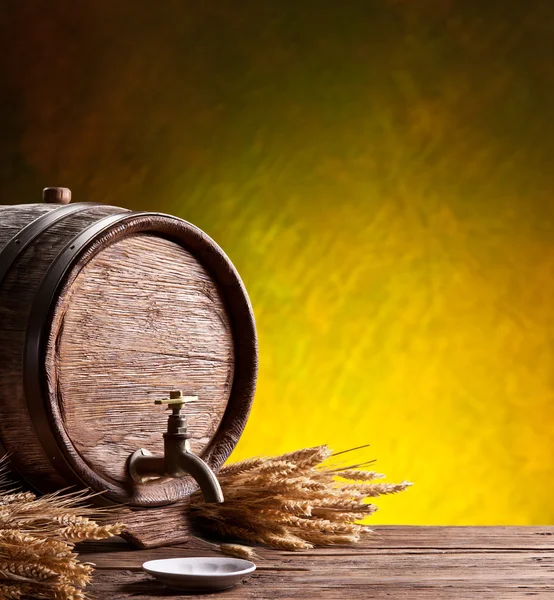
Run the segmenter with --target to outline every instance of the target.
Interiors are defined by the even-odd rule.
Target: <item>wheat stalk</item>
[[[336,472],[335,475],[351,481],[372,481],[376,479],[381,479],[385,478],[385,475],[372,471],[367,471],[352,469],[346,469],[348,470],[340,471]]]
[[[331,459],[336,463],[338,457],[352,451],[333,453],[326,445],[302,449],[273,457],[253,458],[225,466],[218,472],[225,499],[222,504],[205,504],[197,491],[191,498],[191,517],[198,528],[206,534],[225,539],[287,550],[300,550],[320,546],[356,543],[367,529],[361,521],[377,510],[375,505],[367,503],[365,499],[400,492],[410,486],[409,481],[398,484],[375,482],[385,477],[381,473],[358,469],[374,462],[367,461],[345,466],[325,466],[325,462]],[[351,450],[362,450],[365,446]]]
[[[28,592],[30,586],[24,585],[12,584],[0,585],[0,598],[3,600],[20,600],[22,596]]]
[[[85,492],[70,493],[60,492],[38,498],[32,493],[8,489],[2,478],[4,474],[1,467],[6,464],[0,461],[0,599],[38,598],[48,600],[85,600],[84,588],[90,583],[93,570],[92,565],[79,562],[78,556],[74,551],[74,542],[89,539],[101,539],[121,533],[125,527],[121,524],[109,524],[98,523],[93,519],[103,511],[83,505],[91,496]]]

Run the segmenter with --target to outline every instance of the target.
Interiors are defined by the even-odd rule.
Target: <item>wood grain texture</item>
[[[154,481],[147,484],[135,485],[128,480],[126,487],[110,477],[106,477],[82,457],[65,428],[64,406],[59,401],[59,385],[55,349],[59,343],[60,320],[57,315],[62,315],[66,296],[72,292],[73,287],[83,268],[101,252],[137,234],[152,233],[178,243],[189,250],[202,264],[211,275],[225,300],[225,306],[232,324],[235,361],[229,401],[218,427],[203,454],[203,458],[216,470],[227,458],[238,441],[247,420],[254,394],[257,365],[257,348],[255,326],[249,301],[241,281],[233,266],[220,248],[199,229],[179,219],[150,213],[132,215],[125,223],[120,223],[99,235],[94,240],[74,264],[64,283],[53,310],[54,317],[49,330],[46,360],[49,420],[55,425],[52,430],[58,445],[77,476],[95,491],[106,491],[105,496],[113,501],[139,506],[155,506],[182,498],[196,488],[190,479],[179,482]],[[136,377],[150,377],[149,373],[136,367],[135,372]],[[121,381],[113,381],[113,388],[110,393],[111,398]],[[136,286],[146,285],[140,277]],[[187,379],[185,372],[183,380]]]
[[[5,448],[11,454],[11,460],[17,472],[23,475],[34,487],[43,491],[66,487],[67,483],[57,474],[36,438],[31,416],[27,410],[23,381],[24,368],[22,351],[30,312],[37,290],[53,259],[70,239],[87,226],[102,217],[123,211],[119,208],[106,206],[91,206],[86,212],[70,215],[65,219],[55,224],[42,234],[19,256],[0,288],[0,437]],[[56,205],[33,204],[10,207],[0,207],[0,244],[4,245],[23,227],[42,214],[57,209]]]
[[[154,399],[166,397],[170,389],[182,389],[186,394],[198,396],[199,401],[185,406],[193,453],[201,454],[217,430],[229,399],[234,371],[234,351],[231,325],[224,301],[212,278],[193,256],[175,243],[149,235],[139,234],[109,246],[93,258],[82,268],[55,313],[53,327],[57,332],[47,357],[47,370],[54,369],[49,375],[55,382],[64,425],[78,452],[101,475],[120,485],[128,485],[126,462],[129,455],[140,447],[163,455],[163,433],[168,425],[165,407],[154,406]],[[188,480],[168,480],[165,485],[167,499],[181,498],[192,485]]]
[[[111,522],[124,522],[127,528],[121,536],[137,548],[148,549],[159,548],[165,546],[188,543],[191,538],[190,522],[188,516],[190,499],[188,495],[181,500],[165,506],[140,509],[132,508],[126,508],[111,517]]]
[[[350,599],[460,600],[518,600],[531,597],[554,598],[554,527],[378,527],[374,534],[367,536],[360,545],[350,548],[328,548],[296,553],[259,549],[258,571],[248,581],[224,593],[227,599]],[[100,599],[116,599],[139,598],[147,600],[172,594],[141,571],[141,564],[147,560],[183,556],[204,556],[219,555],[202,543],[192,539],[188,545],[145,551],[131,551],[121,542],[96,543],[81,546],[82,559],[95,562],[97,569],[91,591]],[[210,595],[188,597],[216,597]]]
[[[41,215],[55,210],[58,206],[45,204],[24,204],[15,206],[7,205],[0,205],[0,250],[5,246],[7,242],[25,226]]]
[[[199,396],[198,403],[188,408],[193,447],[215,471],[228,458],[243,431],[253,400],[257,370],[257,341],[252,309],[239,276],[224,252],[201,230],[177,218],[153,213],[131,213],[115,207],[91,206],[54,224],[21,253],[3,282],[0,297],[0,438],[18,473],[41,492],[73,486],[103,493],[96,501],[145,508],[126,514],[128,540],[147,548],[182,541],[188,538],[187,497],[197,486],[191,478],[134,484],[126,474],[126,458],[140,446],[161,453],[167,414],[153,405],[154,399],[165,396],[171,388],[181,388],[187,394]],[[44,322],[44,350],[38,359],[42,386],[28,385],[30,371],[24,362],[27,327],[48,270],[59,253],[78,234],[105,216],[121,214],[125,218],[87,240],[80,254],[75,254]],[[5,208],[6,227],[0,226],[3,244],[34,217],[57,207],[34,205]]]

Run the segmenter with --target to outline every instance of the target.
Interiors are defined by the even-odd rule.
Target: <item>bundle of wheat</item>
[[[87,498],[85,494],[53,494],[37,498],[31,493],[6,489],[3,481],[3,487],[0,491],[0,599],[18,599],[24,597],[58,600],[83,600],[85,596],[84,589],[90,581],[93,568],[92,564],[80,563],[74,549],[74,543],[83,540],[107,538],[121,533],[124,528],[121,524],[106,525],[97,523],[93,518],[99,510],[84,507],[83,503]]]
[[[200,493],[195,493],[191,498],[191,513],[193,521],[202,534],[280,549],[295,550],[338,544],[344,545],[359,542],[361,534],[368,529],[360,522],[378,509],[374,504],[367,503],[365,499],[403,491],[412,484],[405,481],[399,484],[377,482],[385,475],[361,469],[373,461],[343,466],[338,465],[348,451],[333,454],[327,445],[304,449],[274,457],[249,459],[223,467],[218,475],[226,501],[221,504],[204,504]],[[334,464],[328,464],[332,456]]]

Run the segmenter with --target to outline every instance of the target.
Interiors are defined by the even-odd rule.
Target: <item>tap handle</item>
[[[183,396],[183,395],[181,390],[174,390],[170,392],[169,397],[164,399],[154,401],[154,404],[159,405],[166,404],[168,408],[173,410],[173,413],[178,415],[180,411],[186,403],[194,402],[198,400],[198,396]]]

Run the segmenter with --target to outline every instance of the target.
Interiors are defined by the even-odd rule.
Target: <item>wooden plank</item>
[[[496,599],[503,600],[521,599],[531,597],[554,598],[554,527],[378,527],[376,535],[368,536],[355,548],[326,548],[296,553],[259,549],[258,571],[248,581],[224,593],[225,599],[325,599],[329,598],[423,600],[437,599],[456,600]],[[194,538],[188,545],[137,551],[131,550],[121,541],[84,545],[80,548],[83,559],[98,564],[91,593],[100,598],[125,600],[130,597],[147,600],[173,594],[142,572],[141,565],[146,560],[179,556],[218,555],[212,548]],[[208,594],[197,597],[208,598],[216,596]]]
[[[450,598],[458,600],[475,600],[486,599],[507,600],[528,598],[533,595],[550,599],[554,591],[553,583],[539,580],[513,578],[508,580],[482,579],[476,581],[465,579],[420,580],[417,574],[400,580],[394,578],[357,576],[347,572],[336,575],[332,573],[324,578],[296,577],[294,572],[270,574],[257,573],[243,584],[225,592],[224,597],[229,600],[249,598],[310,599],[322,598],[381,599],[418,600]],[[138,598],[149,600],[169,595],[177,595],[140,573],[128,571],[104,571],[95,580],[90,592],[100,599],[115,599]],[[217,595],[207,594],[193,597],[214,597]]]
[[[459,527],[403,526],[377,526],[373,533],[363,537],[360,543],[352,547],[337,547],[321,548],[293,553],[275,550],[260,549],[260,552],[288,556],[326,556],[359,553],[366,554],[371,551],[394,550],[434,551],[464,549],[475,551],[484,550],[549,550],[554,552],[554,526],[532,527],[503,527],[499,526],[481,527]],[[204,551],[209,554],[209,545],[193,537],[187,544],[138,552],[134,551],[121,539],[116,538],[108,541],[88,542],[82,546],[81,550],[88,553],[105,553],[118,552],[120,556],[124,556],[125,550],[134,556],[143,555],[153,555],[174,551]]]
[[[550,549],[554,548],[554,527],[521,527],[497,526],[481,527],[469,526],[465,527],[415,526],[381,526],[376,528],[373,535],[366,539],[365,544],[381,548],[489,548],[541,548]]]

